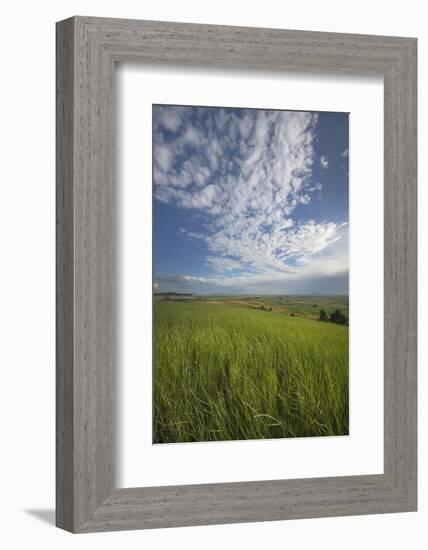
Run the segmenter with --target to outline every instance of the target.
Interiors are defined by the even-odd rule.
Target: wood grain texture
[[[58,23],[57,38],[57,525],[72,532],[84,532],[288,519],[293,518],[412,511],[417,507],[416,345],[416,39],[405,38],[109,19],[77,17]],[[300,71],[383,75],[385,92],[385,271],[384,278],[385,306],[384,475],[380,475],[149,488],[114,489],[115,249],[115,214],[113,104],[114,63],[127,61],[145,64],[164,64],[255,71]]]
[[[74,411],[74,351],[73,347],[74,321],[73,307],[74,285],[73,273],[74,259],[73,229],[74,223],[74,187],[73,183],[74,143],[74,24],[58,24],[56,47],[57,70],[56,75],[56,95],[57,99],[56,116],[56,291],[56,476],[56,521],[58,526],[72,531],[74,524],[74,440],[73,433]]]

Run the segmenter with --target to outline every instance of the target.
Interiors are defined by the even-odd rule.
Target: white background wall
[[[219,0],[208,2],[193,0],[147,0],[143,2],[105,0],[31,1],[11,0],[2,6],[0,36],[1,46],[0,127],[1,153],[0,202],[1,276],[0,293],[0,443],[1,478],[0,491],[0,540],[4,548],[36,547],[45,549],[150,548],[266,548],[270,547],[348,549],[384,547],[390,549],[426,547],[426,524],[428,520],[428,485],[425,465],[428,461],[427,436],[427,372],[422,368],[428,359],[422,336],[428,329],[426,318],[420,321],[420,368],[419,389],[420,509],[418,513],[392,515],[293,521],[74,536],[53,528],[54,484],[54,92],[54,22],[72,15],[89,15],[346,32],[417,36],[419,40],[420,208],[420,281],[426,280],[428,273],[423,234],[428,228],[424,211],[427,205],[427,164],[423,156],[427,146],[427,96],[428,28],[425,20],[424,3],[418,0],[403,2],[363,0],[337,0],[289,2],[266,0],[262,2]],[[421,314],[427,298],[426,286],[420,284]]]

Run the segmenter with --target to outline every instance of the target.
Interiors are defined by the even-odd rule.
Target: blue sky
[[[154,292],[188,292],[200,294],[300,294],[309,293],[348,294],[348,206],[349,118],[347,113],[305,112],[250,109],[153,105],[153,254]]]

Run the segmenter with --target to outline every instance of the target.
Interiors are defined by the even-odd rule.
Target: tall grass
[[[280,313],[258,311],[249,308],[205,303],[179,303],[157,302],[155,306],[154,347],[154,399],[153,442],[158,443],[341,435],[348,434],[348,328],[310,320],[288,317]]]

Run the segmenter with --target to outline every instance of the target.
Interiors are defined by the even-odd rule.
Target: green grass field
[[[284,297],[193,298],[173,300],[154,299],[154,361],[153,384],[154,398],[153,443],[163,443],[343,435],[348,434],[348,327],[318,321],[319,308],[339,307],[348,314],[346,298],[324,298],[316,297]],[[272,307],[272,311],[260,310],[261,305]]]

